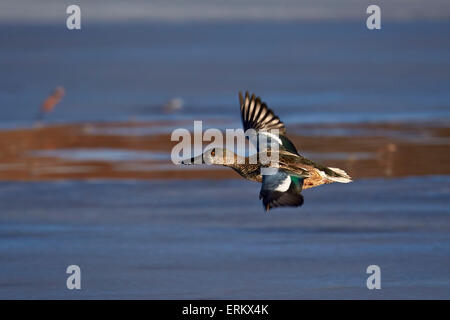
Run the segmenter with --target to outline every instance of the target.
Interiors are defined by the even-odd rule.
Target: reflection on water
[[[56,150],[34,151],[30,152],[30,156],[37,157],[50,157],[59,158],[65,160],[71,160],[86,161],[93,160],[108,161],[112,162],[119,161],[156,160],[163,160],[170,161],[170,154],[161,152],[145,151],[138,151],[114,149],[96,148],[94,149],[60,149]]]

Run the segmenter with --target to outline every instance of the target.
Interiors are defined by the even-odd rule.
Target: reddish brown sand
[[[186,167],[180,168],[171,163],[169,156],[172,148],[177,142],[170,142],[170,134],[140,135],[103,134],[99,129],[150,128],[163,125],[177,125],[177,123],[145,122],[125,122],[121,123],[101,123],[43,126],[31,128],[0,131],[0,181],[34,181],[39,180],[107,178],[116,179],[171,179],[238,178],[237,174],[224,168]],[[346,170],[353,178],[366,177],[450,174],[450,128],[431,124],[416,124],[412,125],[398,124],[338,124],[333,125],[304,125],[300,128],[288,128],[289,136],[302,154],[317,162]],[[112,160],[107,157],[98,159],[73,159],[56,155],[42,155],[38,151],[81,150],[99,150],[146,151],[167,153],[167,160],[151,159]],[[354,133],[336,136],[330,135],[318,135],[317,132],[336,132],[336,130]],[[291,133],[296,132],[308,133],[313,130],[317,133],[310,136]]]

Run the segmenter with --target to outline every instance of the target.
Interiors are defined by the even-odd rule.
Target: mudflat
[[[189,121],[133,121],[135,122],[97,123],[87,123],[45,126],[0,131],[0,181],[31,181],[73,179],[217,179],[240,178],[235,173],[220,167],[209,166],[195,167],[177,166],[170,159],[171,150],[178,141],[171,141],[169,129],[188,125]],[[289,136],[299,149],[301,154],[317,162],[330,166],[343,168],[355,178],[368,177],[398,177],[420,175],[450,174],[450,127],[442,122],[438,125],[431,123],[419,123],[413,124],[395,123],[347,124],[343,123],[331,124],[313,124],[289,127]]]

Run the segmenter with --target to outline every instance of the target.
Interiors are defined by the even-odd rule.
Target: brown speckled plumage
[[[270,139],[271,143],[275,143],[275,147],[269,150],[267,155],[263,152],[258,154],[257,159],[239,156],[230,151],[219,148],[214,148],[207,150],[201,155],[189,160],[186,164],[202,162],[230,167],[247,180],[261,183],[260,198],[266,211],[276,207],[286,206],[295,207],[303,205],[304,199],[301,190],[333,182],[347,183],[352,180],[342,169],[325,167],[301,156],[294,145],[286,136],[286,129],[284,124],[260,98],[246,92],[245,97],[239,92],[239,97],[242,123],[245,131],[252,129],[254,139],[252,143],[259,149],[261,145],[257,142],[261,139]],[[261,174],[262,168],[271,168],[270,174],[263,171],[264,175]],[[271,163],[258,163],[259,159],[271,160]],[[272,151],[277,153],[272,155]]]

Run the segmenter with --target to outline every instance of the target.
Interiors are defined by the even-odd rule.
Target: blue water
[[[450,179],[447,175],[396,179],[362,179],[348,185],[334,184],[304,191],[305,203],[302,208],[285,208],[265,213],[258,197],[259,185],[245,180],[165,181],[106,181],[43,183],[0,183],[0,298],[86,298],[191,299],[298,299],[302,298],[357,299],[450,299],[450,213],[449,209]],[[73,264],[79,265],[82,273],[81,291],[71,291],[66,288],[66,267]],[[368,290],[366,286],[366,267],[374,264],[381,268],[381,290]]]
[[[329,298],[450,298],[449,176],[422,176],[397,179],[363,179],[347,185],[333,184],[305,191],[304,207],[281,209],[266,215],[258,199],[259,185],[243,180],[110,181],[18,182],[0,182],[0,298],[262,298],[266,299]],[[382,31],[368,31],[362,22],[254,22],[119,24],[84,24],[81,32],[68,31],[64,25],[0,25],[0,129],[31,125],[43,99],[57,86],[65,86],[67,95],[46,120],[50,123],[90,121],[187,119],[186,127],[190,127],[193,120],[207,120],[203,127],[240,127],[237,91],[248,89],[258,94],[290,125],[321,122],[450,121],[450,22],[423,22],[383,23]],[[137,158],[164,159],[166,154],[121,152],[108,149],[92,150],[74,150],[80,160],[112,157],[116,160]],[[151,127],[90,128],[104,134],[140,135],[171,131],[173,124],[162,124]],[[67,291],[65,268],[76,263],[82,268],[82,291]],[[367,265],[378,264],[382,271],[382,291],[369,291],[365,286]],[[184,109],[172,114],[163,113],[161,105],[178,96],[184,100]],[[59,150],[40,154],[73,158],[73,150]],[[360,159],[371,155],[359,152]]]
[[[286,123],[320,122],[396,121],[401,122],[450,119],[450,22],[425,22],[385,23],[380,31],[368,31],[361,22],[266,22],[233,22],[158,24],[86,24],[81,31],[68,31],[64,25],[0,25],[0,127],[25,126],[33,119],[43,99],[58,85],[66,87],[67,96],[46,121],[53,122],[141,119],[203,119],[214,118],[239,121],[237,91],[248,89],[263,97]],[[161,105],[175,97],[184,99],[184,107],[180,112],[168,115],[161,112]]]

